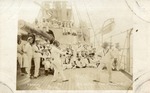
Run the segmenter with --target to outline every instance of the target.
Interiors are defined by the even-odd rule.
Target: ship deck
[[[106,70],[104,70],[101,74],[101,82],[93,82],[94,76],[95,78],[98,73],[96,69],[97,68],[77,68],[75,69],[68,69],[64,70],[64,73],[69,80],[68,82],[61,82],[61,80],[59,80],[56,82],[51,83],[51,80],[53,76],[54,75],[50,75],[46,76],[43,74],[39,77],[36,79],[32,79],[26,84],[22,85],[17,88],[17,90],[125,90],[132,89],[132,80],[128,78],[125,74],[119,71],[112,71],[112,79],[113,83],[108,83],[108,75]],[[18,77],[22,77],[24,76],[20,76]]]

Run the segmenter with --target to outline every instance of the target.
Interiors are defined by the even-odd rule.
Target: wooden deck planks
[[[41,76],[36,79],[31,79],[31,80],[27,85],[23,85],[19,87],[21,91],[22,90],[125,90],[129,88],[129,87],[132,83],[133,82],[121,72],[119,71],[114,71],[112,72],[112,76],[113,84],[108,83],[108,76],[107,71],[102,71],[104,72],[100,73],[101,75],[101,81],[103,82],[97,83],[92,81],[96,75],[97,74],[98,74],[96,69],[94,68],[83,68],[79,69],[70,69],[64,70],[64,72],[66,76],[69,80],[68,82],[62,82],[59,80],[56,82],[51,83],[51,80],[53,76],[51,75],[46,76],[44,75]]]

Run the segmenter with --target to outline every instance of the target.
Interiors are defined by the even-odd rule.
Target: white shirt
[[[32,47],[28,42],[26,45],[25,43],[24,50],[25,54],[29,55],[27,56],[32,56],[33,55],[33,51]]]
[[[44,51],[43,54],[43,58],[45,59],[49,57],[51,57],[51,55],[49,51]]]
[[[40,48],[40,47],[35,44],[33,46],[33,57],[36,58],[37,57],[41,57]]]
[[[60,54],[66,54],[59,49],[54,46],[52,46],[51,53],[51,57],[54,58],[55,63],[56,62],[60,62],[61,61],[60,56]]]
[[[113,57],[112,52],[112,50],[110,49],[104,49],[102,50],[100,55],[102,56],[102,60],[101,58],[102,62],[106,63],[104,62],[110,62]]]
[[[119,58],[119,50],[116,48],[114,48],[113,51],[114,58]]]
[[[19,53],[23,51],[23,44],[21,43],[22,44],[17,44],[17,53],[22,55],[23,54]]]

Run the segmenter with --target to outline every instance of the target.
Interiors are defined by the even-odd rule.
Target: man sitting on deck
[[[51,63],[51,59],[52,58],[48,57],[47,58],[46,57],[42,63],[44,65],[45,69],[45,75],[48,76],[48,75],[49,69],[53,75],[54,74],[53,65]]]

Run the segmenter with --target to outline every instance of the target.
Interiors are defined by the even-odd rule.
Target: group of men
[[[43,59],[42,65],[46,66],[48,65],[44,63],[47,61],[51,62],[51,64],[52,68],[53,66],[54,72],[54,76],[52,80],[53,82],[57,81],[57,80],[59,73],[62,77],[62,80],[63,82],[68,81],[63,73],[63,70],[61,62],[60,54],[65,54],[65,52],[63,52],[63,51],[59,49],[59,42],[55,40],[56,41],[53,41],[50,48],[52,49],[49,52],[49,49],[41,49],[40,44],[40,39],[39,39],[33,35],[34,36],[29,36],[25,44],[22,44],[20,35],[18,38],[17,54],[18,56],[17,55],[17,60],[21,69],[21,75],[22,75],[26,74],[28,78],[32,78],[31,67],[32,60],[33,58],[34,64],[34,73],[33,78],[37,79],[40,74],[39,73],[40,64],[41,60],[41,56]],[[45,70],[47,71],[47,69],[45,66]],[[50,53],[50,56],[49,54]]]
[[[40,43],[40,39],[39,39],[34,36],[29,36],[31,37],[28,37],[27,41],[24,45],[22,44],[21,43],[21,37],[18,37],[18,46],[17,50],[18,56],[18,60],[21,70],[21,72],[27,74],[27,76],[31,78],[31,71],[30,73],[32,60],[33,58],[34,62],[34,73],[33,78],[38,78],[39,74],[39,71],[41,59],[42,57],[42,63],[44,66],[46,75],[48,75],[48,71],[49,69],[53,69],[54,71],[54,79],[53,77],[52,81],[57,81],[58,74],[60,74],[62,77],[62,81],[68,81],[63,73],[63,69],[70,68],[77,68],[94,67],[98,69],[97,71],[100,73],[102,73],[98,71],[100,71],[105,67],[107,68],[109,76],[109,82],[112,82],[111,77],[112,68],[113,69],[119,70],[119,65],[120,67],[119,60],[119,51],[118,47],[110,48],[110,47],[109,43],[105,42],[103,43],[102,47],[103,48],[99,50],[95,48],[88,48],[87,45],[83,45],[79,44],[74,47],[70,45],[66,48],[61,50],[59,42],[55,41],[54,40],[52,44],[48,44],[49,46],[49,48],[47,50],[45,45],[44,49],[41,49]],[[100,81],[100,74],[99,76],[98,74],[97,79],[93,80],[96,82]]]
[[[48,20],[47,18],[47,21],[44,17],[42,21],[40,21],[36,19],[35,20],[34,24],[36,29],[37,28],[38,28],[42,30],[44,29],[44,31],[48,30],[50,28],[62,28],[62,34],[65,35],[71,35],[76,36],[77,34],[76,30],[74,28],[74,23],[71,21],[62,21],[62,22],[55,20]]]
[[[32,59],[34,62],[34,73],[33,78],[38,78],[39,74],[40,76],[39,70],[41,62],[42,61],[43,66],[44,64],[45,72],[46,77],[48,74],[49,69],[54,70],[54,77],[52,81],[56,81],[58,76],[58,74],[59,72],[62,77],[62,81],[67,81],[63,73],[63,69],[72,68],[80,68],[93,67],[98,68],[98,71],[100,71],[105,67],[106,67],[109,73],[109,80],[111,83],[111,74],[112,68],[115,70],[119,70],[119,65],[120,67],[119,60],[119,51],[118,47],[112,48],[111,47],[109,43],[105,42],[103,43],[102,48],[103,49],[97,49],[87,45],[78,44],[74,45],[68,45],[70,46],[62,50],[60,47],[60,44],[55,39],[52,43],[50,40],[49,44],[47,40],[49,47],[48,49],[44,49],[47,47],[43,45],[41,49],[40,39],[37,38],[37,36],[33,35],[27,37],[29,38],[27,39],[25,44],[22,44],[22,41],[20,36],[18,37],[18,41],[17,52],[18,56],[17,60],[20,66],[22,75],[26,73],[29,78],[32,78],[31,70],[32,66]],[[36,19],[34,25],[36,29],[42,29],[47,27],[46,23],[47,21],[43,19],[43,23],[41,24],[44,26],[39,26],[39,23]],[[62,26],[64,29],[63,28],[63,33],[66,33],[65,29],[67,28],[71,29],[73,25],[68,24],[68,25],[64,22]],[[101,76],[97,76],[97,79],[93,81],[97,81],[101,80],[98,78]],[[51,34],[54,36],[54,34],[52,33],[46,33]],[[70,33],[66,32],[69,34],[72,34]],[[44,30],[47,31],[47,29]]]
[[[64,57],[66,58],[64,62],[65,62],[64,66],[66,67],[64,68],[81,68],[92,67],[96,68],[98,73],[95,80],[92,81],[97,82],[101,81],[100,80],[100,76],[101,72],[104,68],[108,68],[107,69],[109,76],[109,82],[112,83],[112,70],[119,70],[120,68],[120,62],[119,55],[120,57],[119,50],[120,52],[119,47],[118,45],[117,45],[113,47],[108,42],[104,42],[102,45],[102,49],[99,49],[99,50],[95,48],[90,47],[86,45],[79,44],[77,48],[75,49],[70,46],[68,50],[68,54],[71,54],[67,56],[69,57]]]

